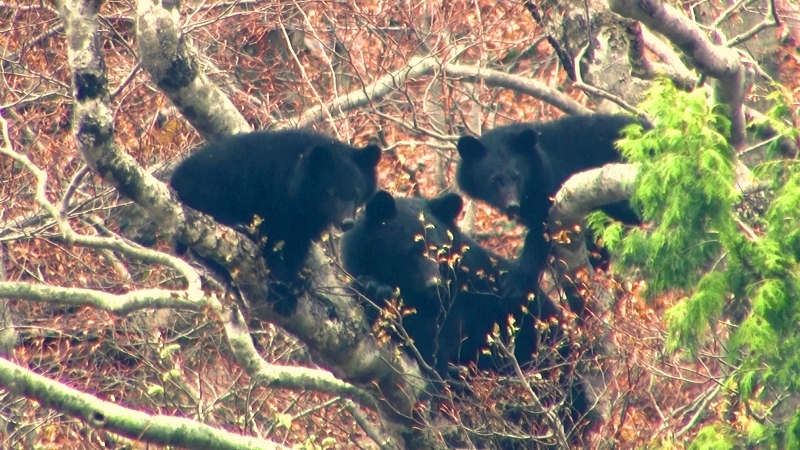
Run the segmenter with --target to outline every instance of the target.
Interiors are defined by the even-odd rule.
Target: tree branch
[[[668,78],[680,89],[688,91],[694,90],[696,83],[696,78],[687,70],[681,70],[670,65],[652,62],[646,57],[644,49],[648,47],[644,37],[643,28],[639,22],[635,21],[631,21],[626,28],[626,32],[629,42],[628,58],[632,67],[632,74],[642,79],[651,80],[659,76],[664,76]]]
[[[253,131],[244,118],[236,109],[228,97],[210,81],[200,67],[195,50],[182,34],[178,8],[181,2],[165,2],[155,1],[137,1],[137,39],[141,66],[198,132],[209,141],[221,136]]]
[[[237,308],[227,308],[221,311],[221,316],[232,350],[237,361],[254,381],[271,388],[279,388],[299,390],[310,390],[327,393],[355,400],[358,404],[374,409],[378,406],[371,394],[350,384],[344,382],[336,378],[329,372],[322,370],[298,367],[282,366],[267,363],[258,353],[253,344],[253,340],[247,328],[245,319]]]
[[[566,181],[555,195],[554,203],[550,210],[549,215],[550,222],[570,223],[582,220],[593,210],[600,206],[629,199],[633,193],[634,183],[638,170],[633,164],[607,164],[602,167],[575,174]]]
[[[14,298],[40,302],[45,302],[67,306],[77,306],[90,305],[120,315],[125,315],[143,309],[179,308],[194,311],[202,311],[204,307],[209,306],[202,291],[198,289],[194,290],[178,291],[162,289],[144,289],[119,295],[112,294],[90,289],[72,287],[68,288],[35,284],[24,282],[0,282],[0,298]]]
[[[331,112],[332,118],[338,118],[348,111],[367,106],[371,103],[384,97],[401,88],[407,80],[431,75],[437,70],[443,70],[448,77],[461,78],[471,82],[482,81],[488,86],[512,89],[547,102],[569,114],[590,114],[591,110],[573,100],[566,95],[536,80],[520,77],[489,69],[452,64],[444,64],[433,56],[412,58],[406,66],[383,77],[361,89],[336,98],[324,108],[320,106],[315,107],[302,114],[295,122],[297,127],[304,127],[321,121],[327,117],[326,109]]]
[[[745,119],[743,109],[745,90],[745,70],[734,50],[712,44],[699,27],[682,13],[673,7],[656,0],[609,0],[610,9],[618,14],[639,21],[666,37],[685,53],[702,72],[717,79],[715,94],[717,101],[728,106],[731,123],[731,143],[736,146],[743,142],[745,135]]]
[[[189,264],[182,260],[163,253],[145,248],[137,244],[115,237],[110,238],[84,235],[76,233],[71,227],[66,219],[66,215],[47,199],[47,173],[32,163],[26,155],[22,155],[14,151],[9,138],[7,121],[0,115],[0,131],[2,135],[2,146],[0,146],[0,153],[9,157],[20,164],[33,174],[36,179],[36,188],[35,199],[55,221],[68,244],[76,244],[88,247],[102,249],[113,249],[129,257],[146,262],[162,264],[173,268],[186,280],[188,289],[199,289],[201,285],[200,279],[196,272]],[[79,171],[77,177],[82,171]]]
[[[74,117],[73,123],[79,150],[90,167],[149,212],[165,232],[173,234],[203,255],[219,262],[233,277],[233,282],[249,302],[251,315],[269,321],[301,338],[317,361],[328,365],[336,376],[367,388],[380,399],[379,411],[398,439],[434,440],[430,430],[415,428],[420,411],[415,407],[425,386],[414,363],[378,345],[364,322],[363,313],[336,276],[319,247],[315,245],[308,263],[312,270],[310,284],[315,293],[299,299],[297,312],[290,317],[276,315],[267,302],[269,276],[259,250],[252,241],[217,224],[208,217],[188,208],[182,208],[174,194],[140,167],[114,143],[113,119],[109,102],[105,65],[97,33],[97,3],[91,0],[65,0],[60,12],[66,24],[70,66],[73,71]],[[198,65],[180,32],[177,9],[165,10],[158,1],[143,0],[139,1],[139,50],[143,67],[159,84],[192,124],[207,136],[245,131],[229,102],[216,98],[217,91],[198,70]]]
[[[201,290],[174,291],[159,289],[145,289],[120,295],[111,294],[85,288],[67,288],[34,284],[23,282],[10,282],[0,281],[0,299],[20,299],[29,301],[44,302],[65,306],[80,306],[89,305],[122,316],[144,309],[180,309],[198,312],[213,311],[223,323],[235,357],[253,379],[269,387],[299,390],[312,390],[350,398],[365,406],[375,408],[376,402],[370,394],[347,383],[342,382],[326,371],[306,368],[277,366],[266,363],[257,353],[245,324],[245,319],[238,310],[225,307],[214,297],[208,297]]]
[[[694,78],[695,76],[686,66],[680,58],[670,46],[665,43],[651,32],[647,27],[640,27],[643,42],[647,49],[653,53],[665,64],[676,70],[681,78]]]
[[[0,384],[13,393],[34,399],[46,406],[80,419],[92,427],[104,429],[128,438],[165,446],[178,446],[188,448],[212,448],[222,450],[261,449],[270,450],[287,448],[273,442],[223,431],[189,419],[159,415],[152,415],[123,407],[76,390],[25,369],[5,359],[0,358]]]

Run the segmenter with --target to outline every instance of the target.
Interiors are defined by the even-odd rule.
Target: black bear
[[[417,198],[396,199],[384,191],[378,191],[368,203],[352,229],[342,236],[341,255],[343,266],[356,280],[355,285],[362,295],[361,303],[371,324],[378,320],[382,308],[398,288],[404,307],[416,311],[402,318],[403,329],[413,341],[423,360],[445,379],[451,374],[450,365],[467,365],[474,363],[481,369],[505,373],[510,372],[510,366],[493,352],[483,352],[488,346],[486,338],[496,324],[500,326],[501,338],[507,338],[507,317],[513,314],[518,330],[515,337],[514,355],[522,367],[545,358],[551,364],[562,367],[564,359],[569,357],[570,348],[559,344],[559,326],[551,326],[546,342],[555,345],[556,351],[548,358],[536,354],[545,336],[539,333],[543,326],[536,324],[537,319],[546,323],[560,316],[560,311],[546,296],[538,295],[530,303],[526,295],[515,297],[504,294],[501,280],[511,266],[509,261],[488,251],[461,233],[456,222],[462,208],[462,198],[455,194],[447,194],[433,199]],[[570,385],[567,417],[575,425],[590,410],[590,404],[582,382],[577,381]]]
[[[311,244],[332,224],[344,230],[352,227],[356,209],[375,191],[377,184],[376,168],[381,156],[381,150],[373,145],[358,149],[319,133],[307,130],[284,130],[270,132],[262,131],[230,136],[207,145],[180,164],[172,176],[171,184],[183,203],[211,216],[217,221],[228,226],[249,225],[259,216],[258,239],[264,243],[263,253],[269,269],[279,280],[289,283],[295,280],[306,259]],[[290,300],[283,305],[283,313],[292,313],[295,304]]]
[[[634,117],[623,115],[594,114],[570,116],[544,123],[518,123],[495,128],[483,134],[479,139],[471,136],[461,136],[457,145],[461,160],[458,165],[456,176],[459,187],[469,196],[486,202],[525,224],[530,229],[518,264],[537,275],[546,262],[550,250],[544,235],[544,228],[552,202],[551,198],[568,178],[579,172],[621,161],[621,156],[614,145],[623,127],[637,122]],[[641,223],[627,201],[603,206],[601,209],[615,219],[632,224]]]
[[[483,349],[487,347],[486,338],[497,322],[504,329],[508,314],[516,315],[518,325],[524,322],[521,317],[523,305],[536,310],[536,315],[545,321],[559,314],[555,305],[546,298],[544,302],[527,305],[527,297],[507,298],[499,291],[501,278],[510,267],[509,261],[491,253],[461,233],[456,224],[463,205],[460,195],[450,194],[431,199],[419,198],[396,199],[384,191],[378,191],[368,203],[352,230],[344,234],[341,247],[342,265],[359,282],[361,292],[370,300],[362,302],[368,318],[373,323],[386,300],[398,289],[404,306],[417,311],[403,318],[403,326],[427,364],[445,377],[449,371],[448,364],[465,365],[475,362],[481,367],[491,368],[481,355]],[[531,326],[524,329],[527,336],[517,338],[516,355],[521,364],[530,361],[533,350],[535,329]]]

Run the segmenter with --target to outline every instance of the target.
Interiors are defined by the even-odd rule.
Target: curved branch
[[[635,180],[639,169],[632,164],[609,164],[602,167],[575,174],[566,181],[554,197],[554,203],[549,210],[548,228],[552,236],[561,236],[567,230],[569,239],[553,239],[553,253],[559,264],[555,265],[554,275],[559,285],[568,286],[580,277],[581,267],[588,267],[588,253],[585,243],[582,226],[587,215],[601,206],[629,199],[633,193]],[[604,289],[598,286],[590,291],[595,292],[604,309],[610,308],[612,300]],[[583,280],[588,283],[596,283],[592,280]]]
[[[409,78],[415,78],[432,75],[438,70],[443,70],[447,76],[454,78],[463,78],[471,82],[482,81],[488,86],[511,89],[547,102],[569,114],[590,114],[592,111],[564,94],[536,80],[517,76],[490,69],[452,64],[444,64],[433,56],[412,58],[406,66],[383,77],[359,90],[336,98],[324,108],[320,105],[307,111],[295,121],[296,126],[303,127],[319,122],[328,117],[326,110],[331,112],[333,119],[338,118],[348,111],[367,106],[372,102],[380,99],[401,88]]]
[[[552,105],[568,114],[593,114],[592,110],[577,102],[565,94],[537,80],[513,75],[495,70],[451,64],[444,67],[446,74],[451,77],[459,77],[466,78],[471,81],[482,81],[488,86],[505,88],[529,95]]]
[[[626,28],[626,32],[629,41],[628,58],[632,67],[632,73],[642,79],[651,80],[659,76],[664,76],[668,78],[680,89],[688,91],[694,90],[696,83],[696,78],[682,63],[677,67],[668,64],[652,62],[646,57],[644,49],[648,48],[655,43],[651,41],[649,46],[645,36],[646,29],[642,27],[640,22],[632,21]],[[663,43],[650,33],[651,38],[659,42]]]
[[[288,449],[276,443],[251,437],[243,436],[217,429],[189,419],[159,415],[152,415],[123,407],[76,390],[25,369],[5,359],[0,358],[0,385],[12,392],[33,399],[46,406],[82,420],[93,427],[101,428],[131,439],[142,440],[153,444],[191,448],[211,448],[223,450],[259,449],[269,450]]]
[[[83,246],[101,249],[113,249],[129,257],[146,262],[162,264],[174,268],[187,281],[188,289],[200,289],[201,281],[197,273],[189,264],[182,260],[160,252],[148,249],[139,245],[122,239],[118,237],[105,237],[89,236],[76,233],[71,227],[61,211],[47,199],[46,193],[48,176],[46,172],[34,165],[26,155],[21,155],[13,150],[8,134],[8,123],[0,114],[0,130],[2,134],[2,146],[0,146],[0,154],[6,155],[22,165],[36,177],[36,188],[35,199],[56,222],[65,240],[70,244],[75,243]]]
[[[575,174],[567,180],[555,195],[554,205],[550,209],[549,216],[550,222],[570,223],[582,220],[590,212],[600,206],[629,199],[633,193],[634,184],[638,171],[637,166],[630,164],[608,164],[602,167]]]
[[[258,353],[253,344],[253,340],[245,324],[245,320],[240,311],[234,308],[224,310],[220,315],[223,321],[228,339],[237,362],[241,365],[253,380],[271,388],[276,388],[317,391],[352,399],[364,406],[375,409],[377,405],[373,396],[367,392],[352,385],[335,378],[331,373],[323,370],[299,367],[281,366],[267,363]]]
[[[436,57],[430,56],[426,57],[413,57],[406,66],[389,74],[358,90],[336,98],[326,105],[321,105],[310,109],[301,115],[295,122],[296,127],[305,127],[317,123],[326,118],[329,110],[332,119],[340,118],[348,111],[367,106],[372,102],[386,96],[402,87],[409,78],[415,78],[432,74],[441,64]]]
[[[0,299],[21,299],[29,301],[44,302],[67,306],[78,306],[89,305],[122,316],[144,309],[181,309],[199,312],[209,310],[215,312],[223,323],[235,357],[253,379],[273,388],[319,391],[352,399],[363,405],[374,408],[376,404],[373,397],[366,392],[336,378],[329,372],[322,370],[294,367],[286,367],[269,364],[258,355],[241,314],[237,309],[224,308],[215,297],[207,297],[201,290],[185,291],[173,291],[161,289],[144,289],[121,295],[111,294],[84,288],[67,288],[20,282],[0,282]]]

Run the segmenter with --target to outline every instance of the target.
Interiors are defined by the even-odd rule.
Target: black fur
[[[481,358],[481,350],[487,347],[486,337],[498,323],[504,330],[508,315],[515,315],[518,325],[522,323],[522,307],[527,306],[544,320],[557,316],[559,310],[549,301],[528,305],[527,297],[509,298],[502,296],[500,280],[511,266],[509,261],[491,253],[461,233],[455,223],[463,205],[461,198],[454,193],[431,199],[417,198],[397,199],[380,190],[367,204],[365,212],[357,221],[355,227],[342,237],[342,261],[346,270],[359,281],[362,291],[370,301],[364,304],[369,320],[373,322],[377,319],[379,310],[398,288],[405,308],[413,308],[417,313],[403,317],[403,326],[426,362],[443,375],[448,374],[448,365],[484,364]],[[518,338],[517,357],[522,364],[529,362],[533,351],[534,327],[523,330],[528,336]]]
[[[557,325],[543,335],[538,332],[537,319],[546,322],[559,318],[560,311],[547,297],[538,294],[530,303],[526,295],[513,296],[505,293],[503,279],[512,266],[509,261],[488,251],[461,233],[455,223],[462,209],[462,200],[457,194],[448,194],[433,199],[417,198],[395,199],[384,191],[379,191],[369,202],[353,228],[342,237],[342,261],[345,268],[357,281],[356,285],[364,297],[362,303],[369,321],[374,324],[379,318],[380,310],[398,289],[404,308],[416,310],[402,318],[402,325],[426,363],[444,378],[448,378],[454,365],[476,364],[478,368],[503,373],[511,372],[506,359],[493,352],[484,352],[489,346],[486,339],[497,323],[500,327],[500,339],[507,339],[508,316],[513,316],[518,330],[515,337],[514,356],[523,368],[541,359],[548,361],[545,365],[559,364],[569,356],[570,348],[559,343],[562,336]],[[570,388],[570,420],[576,422],[590,407],[581,382],[573,382]],[[555,345],[557,351],[548,357],[537,355],[544,338],[545,345]]]
[[[172,175],[171,184],[184,204],[210,215],[223,224],[232,226],[252,224],[256,215],[260,218],[257,237],[264,243],[263,252],[270,270],[280,281],[289,282],[297,280],[311,244],[331,225],[346,229],[352,226],[356,208],[374,192],[377,184],[376,167],[381,155],[380,149],[372,145],[360,150],[319,133],[307,130],[286,130],[273,132],[260,131],[223,138],[204,147],[182,163]],[[295,304],[290,300],[283,307],[283,313],[292,313]]]
[[[571,116],[544,123],[518,123],[494,128],[480,137],[464,136],[458,140],[458,150],[461,157],[456,174],[458,185],[469,196],[486,202],[525,224],[529,230],[519,264],[530,273],[538,274],[546,262],[550,249],[544,233],[552,197],[569,177],[583,171],[621,161],[621,157],[614,145],[624,127],[635,122],[635,118],[624,115],[606,115],[596,114]],[[602,209],[612,217],[630,224],[639,224],[640,221],[627,201],[605,205]]]

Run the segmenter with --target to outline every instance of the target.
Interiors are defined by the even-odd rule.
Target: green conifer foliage
[[[671,291],[682,293],[686,297],[666,313],[668,329],[667,351],[682,350],[692,357],[710,331],[719,331],[718,320],[725,320],[729,325],[721,339],[728,337],[726,349],[731,372],[723,387],[734,390],[746,401],[758,400],[767,385],[774,391],[798,395],[800,391],[800,246],[800,168],[796,161],[783,160],[766,163],[755,171],[762,186],[771,186],[773,194],[765,214],[757,218],[758,226],[754,228],[738,215],[736,207],[742,197],[735,181],[736,154],[727,141],[729,123],[720,107],[711,103],[703,90],[685,94],[664,81],[657,83],[641,106],[656,122],[654,129],[644,130],[639,124],[628,127],[618,144],[627,160],[640,166],[632,203],[650,227],[632,229],[626,235],[621,225],[613,223],[602,230],[603,240],[619,258],[622,267],[636,267],[647,284],[647,296],[651,298]],[[746,436],[736,436],[748,442],[775,448],[800,448],[799,414],[783,425],[756,420]],[[691,448],[732,448],[732,429],[720,422],[699,433]],[[778,89],[772,99],[776,104],[765,120],[783,135],[795,138],[798,132],[779,120],[789,110],[780,100],[786,97]],[[589,222],[595,229],[607,219],[595,216]],[[777,138],[767,144],[777,149]]]

